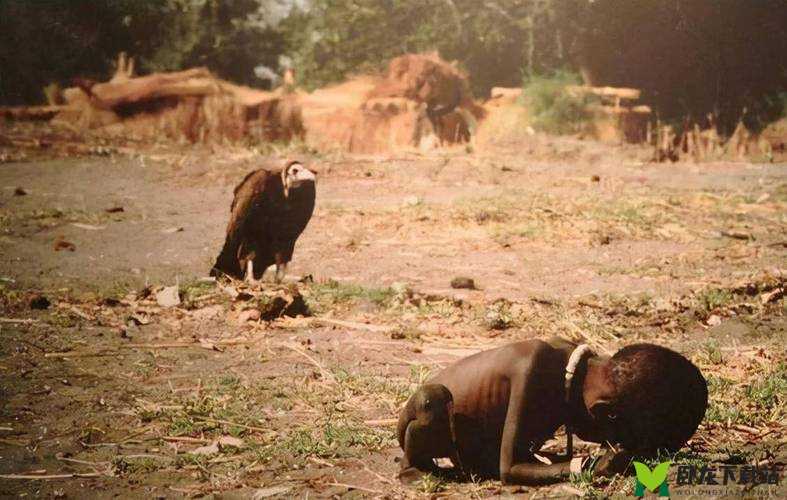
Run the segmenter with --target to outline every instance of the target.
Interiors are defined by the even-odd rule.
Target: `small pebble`
[[[468,289],[472,290],[476,289],[476,287],[473,278],[463,277],[455,277],[450,284],[452,288],[457,289]]]
[[[31,309],[39,310],[43,310],[48,309],[51,303],[45,296],[40,294],[35,294],[30,300],[29,304]]]

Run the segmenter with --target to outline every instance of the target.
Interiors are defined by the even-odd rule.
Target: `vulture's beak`
[[[315,173],[305,168],[300,168],[295,174],[291,175],[290,182],[290,187],[298,187],[303,184],[309,182],[316,183],[316,177]]]

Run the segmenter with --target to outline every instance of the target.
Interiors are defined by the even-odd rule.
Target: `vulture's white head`
[[[316,183],[316,178],[315,173],[306,168],[304,165],[297,161],[290,161],[282,172],[282,178],[284,189],[285,197],[287,197],[291,189],[297,189],[307,183]]]

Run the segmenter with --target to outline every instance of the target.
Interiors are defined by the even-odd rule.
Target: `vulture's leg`
[[[279,264],[279,263],[276,264],[275,281],[277,283],[281,283],[285,276],[287,267],[287,264],[288,263],[284,262]]]
[[[275,276],[274,279],[275,283],[281,283],[285,276],[288,262],[286,255],[283,251],[277,251],[274,255],[274,259],[276,266]]]
[[[245,281],[250,284],[255,284],[256,280],[254,279],[253,264],[253,258],[252,260],[251,258],[247,260],[246,270]]]

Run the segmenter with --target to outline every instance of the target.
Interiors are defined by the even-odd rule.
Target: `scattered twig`
[[[747,241],[753,238],[751,234],[740,231],[724,231],[724,230],[719,233],[723,236],[733,239],[742,240]]]
[[[5,439],[0,439],[0,443],[13,446],[24,447],[26,446],[26,443],[23,443],[11,440]]]
[[[376,490],[371,489],[355,485],[348,484],[336,482],[327,482],[326,485],[333,486],[343,487],[349,490],[356,490],[363,491],[375,494],[382,495],[383,493],[382,491]]]
[[[573,496],[579,497],[583,497],[585,493],[585,492],[577,488],[567,485],[564,484],[559,487],[560,489]]]
[[[198,485],[193,487],[187,488],[180,488],[171,486],[168,488],[172,491],[189,495],[194,495],[198,493],[203,493],[207,491],[205,486],[201,485]]]
[[[87,351],[89,352],[81,351],[55,352],[45,353],[44,356],[46,358],[72,358],[91,357],[114,356],[119,353],[116,351],[103,350],[101,351]]]
[[[156,349],[179,348],[200,347],[200,342],[172,342],[170,343],[156,343],[136,344],[132,344],[122,345],[121,348],[132,349]]]
[[[155,349],[178,348],[200,347],[205,349],[208,345],[215,346],[221,346],[242,345],[255,343],[259,340],[244,338],[235,338],[230,339],[200,342],[181,342],[161,343],[139,344],[130,344],[120,346],[126,349]]]
[[[304,357],[308,360],[318,369],[322,376],[325,380],[334,384],[338,384],[337,380],[333,374],[325,369],[319,362],[302,350],[294,346],[290,345],[286,345],[284,346],[294,351]]]
[[[175,460],[171,457],[162,455],[148,454],[131,454],[127,455],[118,455],[115,457],[129,459],[145,458],[149,458],[166,460],[170,461]]]
[[[378,333],[390,333],[394,328],[390,326],[380,325],[375,325],[329,318],[316,318],[315,321],[337,326],[358,330],[363,330]]]
[[[27,319],[7,318],[0,318],[0,323],[15,324],[30,324],[39,323],[39,320],[35,319]]]
[[[364,461],[359,459],[355,459],[355,462],[362,466],[366,472],[367,472],[378,478],[382,482],[389,484],[396,484],[394,481],[388,478],[369,468]]]
[[[181,442],[199,444],[209,444],[213,442],[207,439],[187,437],[175,436],[165,436],[160,439],[169,442]]]
[[[212,292],[214,293],[210,293],[203,295],[202,295],[196,298],[192,299],[192,302],[197,303],[220,297],[224,295],[224,292]]]
[[[319,465],[323,465],[324,466],[333,468],[335,465],[329,462],[318,457],[313,456],[309,456],[308,460]]]
[[[40,475],[18,474],[0,474],[0,478],[7,479],[30,480],[43,480],[60,479],[83,478],[87,478],[100,477],[104,475],[99,473],[72,473],[68,474]]]
[[[350,329],[357,330],[367,331],[375,333],[388,333],[394,330],[394,326],[380,325],[375,325],[331,318],[285,318],[278,320],[278,324],[285,327],[296,327],[298,328],[314,326],[321,324],[333,325]]]
[[[374,427],[384,427],[394,425],[398,422],[398,419],[391,418],[389,419],[381,419],[365,420],[363,424]]]
[[[760,434],[760,430],[752,427],[741,424],[736,424],[732,427],[740,431],[742,431],[751,434],[756,435]]]
[[[106,467],[110,462],[106,461],[100,462],[95,462],[76,459],[68,458],[60,456],[56,456],[57,460],[65,462],[74,463],[84,465],[88,465],[97,468],[100,466]]]
[[[232,339],[212,341],[208,343],[192,342],[180,342],[149,344],[127,344],[117,346],[121,349],[157,349],[180,348],[205,348],[214,349],[215,346],[236,345],[249,344],[257,341],[248,339]],[[102,350],[98,351],[73,351],[46,353],[44,357],[51,358],[69,358],[90,357],[111,356],[118,355],[117,351]]]
[[[83,319],[89,321],[91,321],[96,318],[94,318],[85,313],[74,306],[69,306],[71,307],[64,308],[66,309],[77,316]]]
[[[259,432],[268,432],[271,430],[258,427],[250,426],[230,421],[210,418],[206,417],[200,417],[195,421],[202,421],[210,423],[216,423],[235,426],[238,427]]]

